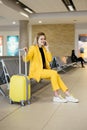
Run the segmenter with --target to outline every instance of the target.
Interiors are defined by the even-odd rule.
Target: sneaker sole
[[[64,101],[57,101],[53,100],[53,102],[62,103],[67,103],[67,101],[63,102]]]

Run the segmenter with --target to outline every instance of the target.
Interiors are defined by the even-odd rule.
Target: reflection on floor
[[[32,101],[31,105],[27,105],[23,107],[22,107],[18,104],[12,104],[14,105],[9,104],[9,99],[5,97],[3,97],[0,93],[0,129],[3,130],[20,130],[18,129],[25,130],[68,130],[87,130],[87,66],[84,68],[82,68],[78,67],[67,72],[68,73],[60,74],[63,80],[68,87],[71,93],[81,101],[78,103],[53,103],[52,99],[53,95],[51,84],[48,85],[32,95],[35,97],[32,99]]]

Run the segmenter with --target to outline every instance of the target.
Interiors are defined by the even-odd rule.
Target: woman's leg
[[[84,65],[84,61],[82,57],[79,57],[78,60],[79,61],[81,62],[81,66],[84,67],[86,67]]]
[[[54,97],[53,97],[53,100],[54,102],[61,102],[61,103],[64,103],[68,101],[66,99],[62,98],[59,94],[58,91],[61,88],[61,89],[66,91],[67,90],[67,87],[63,84],[62,80],[58,80],[59,76],[56,71],[53,70],[46,70],[45,68],[42,72],[41,74],[41,78],[44,78],[44,79],[50,79],[51,80],[52,88],[54,93]],[[63,86],[60,87],[60,84],[63,85]],[[58,83],[58,82],[61,82],[61,83]],[[62,84],[61,83],[62,83]]]
[[[59,91],[57,90],[62,89],[63,92],[67,91],[68,89],[64,83],[63,82],[58,73],[54,70],[50,70],[44,69],[41,74],[41,78],[48,79],[52,80],[51,81],[52,86],[53,90],[55,93],[56,95],[56,91]]]
[[[59,102],[67,102],[67,100],[73,102],[78,102],[78,99],[76,99],[70,95],[70,94],[67,87],[62,80],[59,75],[55,70],[51,70],[43,69],[43,71],[41,73],[41,78],[44,79],[42,78],[46,79],[50,79],[51,81],[52,87],[54,92],[54,96],[53,100]],[[60,97],[58,91],[60,89],[66,94],[67,98],[66,100]]]

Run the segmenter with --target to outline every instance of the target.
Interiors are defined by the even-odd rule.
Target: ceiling
[[[11,24],[13,23],[11,22],[16,21],[16,25],[17,25],[19,24],[19,20],[29,20],[31,24],[35,25],[38,24],[55,24],[68,23],[66,24],[73,23],[87,23],[87,0],[72,0],[76,8],[76,11],[72,12],[68,11],[61,0],[18,0],[28,7],[35,11],[35,13],[31,14],[29,14],[21,9],[20,10],[17,6],[17,2],[15,5],[15,0],[2,0],[2,3],[0,5],[0,26],[16,26]],[[25,13],[29,16],[28,18],[20,14],[20,12],[24,12]],[[42,23],[37,23],[40,21],[42,21]]]

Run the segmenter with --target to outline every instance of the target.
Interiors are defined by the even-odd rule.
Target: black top
[[[78,59],[74,52],[74,50],[72,50],[72,53],[71,58],[72,62],[77,62]]]
[[[44,52],[42,48],[39,48],[41,55],[43,64],[43,68],[46,68],[46,64]]]

